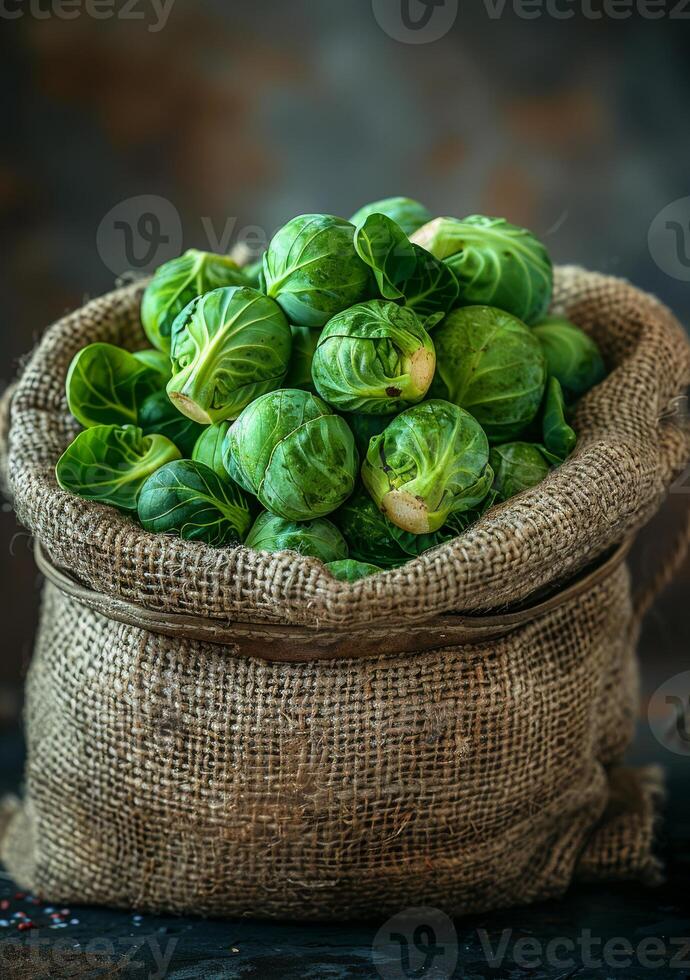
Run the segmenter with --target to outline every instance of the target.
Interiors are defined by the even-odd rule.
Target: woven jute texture
[[[574,878],[658,880],[652,846],[659,775],[621,768],[637,709],[636,635],[627,567],[620,562],[583,589],[494,639],[433,649],[361,656],[354,646],[347,656],[321,662],[273,663],[243,655],[238,649],[122,623],[47,584],[37,645],[26,686],[28,759],[24,802],[8,801],[0,814],[3,860],[20,884],[56,901],[101,903],[146,909],[318,919],[384,915],[408,906],[432,905],[459,914],[560,895]],[[75,351],[95,340],[142,347],[137,315],[139,287],[126,288],[94,302],[50,328],[24,371],[12,401],[8,467],[16,511],[53,563],[96,592],[155,610],[245,623],[300,624],[328,629],[389,623],[392,632],[436,615],[501,610],[572,577],[649,519],[690,454],[688,434],[676,406],[690,378],[689,346],[678,323],[657,301],[616,280],[569,268],[558,270],[555,306],[597,337],[611,372],[578,406],[578,452],[540,486],[495,509],[465,535],[398,570],[351,585],[335,583],[316,561],[291,555],[258,555],[241,548],[217,550],[147,533],[112,510],[77,499],[57,489],[54,462],[75,431],[64,400],[65,373]]]

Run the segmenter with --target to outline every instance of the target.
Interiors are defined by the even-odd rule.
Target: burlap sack
[[[50,328],[22,376],[12,404],[8,474],[19,518],[35,535],[48,577],[38,642],[27,685],[28,764],[24,802],[6,805],[2,857],[19,883],[56,901],[101,903],[149,909],[316,919],[386,914],[406,906],[434,905],[457,915],[561,894],[574,877],[658,879],[652,843],[659,774],[620,768],[632,735],[638,697],[634,651],[638,626],[621,542],[651,517],[690,455],[689,434],[677,406],[690,377],[690,353],[684,333],[666,308],[623,282],[569,268],[558,271],[555,305],[596,337],[612,372],[582,400],[576,422],[580,438],[576,454],[541,485],[496,509],[460,538],[394,571],[349,586],[332,580],[317,561],[290,555],[258,555],[243,548],[219,550],[146,533],[124,516],[59,491],[53,465],[75,430],[63,399],[66,368],[77,350],[95,339],[142,347],[135,286],[97,300]]]

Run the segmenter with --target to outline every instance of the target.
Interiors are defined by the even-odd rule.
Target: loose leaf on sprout
[[[150,394],[161,389],[161,376],[159,372],[128,351],[106,343],[94,343],[82,349],[74,358],[69,369],[66,382],[66,392],[69,409],[76,420],[86,427],[105,425],[137,425],[140,403]]]
[[[229,478],[222,480],[209,468],[201,463],[189,460],[179,460],[163,467],[150,477],[142,487],[138,504],[139,519],[145,529],[153,532],[178,535],[184,539],[203,542],[212,546],[219,547],[241,542],[251,526],[251,515],[249,501],[245,493]]]
[[[375,213],[368,216],[355,232],[355,246],[361,258],[373,270],[380,293],[386,299],[400,301],[417,312],[421,318],[432,318],[425,324],[428,330],[450,310],[458,298],[459,290],[457,281],[452,271],[428,252],[411,242],[401,228],[384,214]]]
[[[401,287],[415,272],[417,261],[414,249],[408,238],[395,222],[384,215],[375,213],[368,216],[361,225],[356,228],[354,239],[355,247],[359,256],[373,271],[380,294],[383,298],[391,300],[403,299],[404,295]]]
[[[138,495],[144,482],[162,466],[180,457],[180,452],[171,441],[160,435],[145,436],[139,427],[107,425],[92,427],[81,432],[63,454],[57,464],[56,475],[59,484],[62,488],[83,498],[114,506],[124,511],[136,511]]]
[[[426,319],[426,327],[429,331],[456,304],[459,294],[458,282],[452,270],[443,263],[438,261],[421,247],[414,245],[417,262],[413,276],[405,283],[403,289],[406,305],[412,308],[421,317]]]
[[[542,423],[544,444],[547,450],[563,462],[574,450],[577,442],[577,436],[575,432],[567,422],[564,398],[560,383],[554,376],[548,379],[544,402]]]

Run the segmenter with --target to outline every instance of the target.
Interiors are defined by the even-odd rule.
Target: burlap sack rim
[[[318,561],[290,553],[258,554],[245,548],[219,549],[146,532],[115,510],[71,496],[58,488],[53,471],[55,452],[49,465],[27,466],[13,436],[28,412],[50,431],[67,413],[64,392],[38,406],[25,381],[45,345],[86,319],[93,318],[92,340],[125,333],[136,316],[142,284],[122,288],[90,303],[51,326],[33,356],[14,396],[9,460],[10,482],[20,518],[39,538],[52,560],[97,590],[139,602],[144,606],[238,619],[340,626],[377,621],[411,622],[446,612],[475,612],[504,608],[550,583],[569,578],[651,517],[668,485],[687,459],[690,445],[687,427],[672,416],[681,385],[690,383],[690,347],[681,326],[657,300],[617,280],[573,267],[558,268],[555,311],[571,314],[577,323],[576,304],[567,302],[568,285],[579,280],[594,293],[613,287],[624,289],[632,320],[645,315],[662,323],[665,353],[678,360],[678,376],[654,378],[660,386],[658,404],[647,406],[649,431],[612,440],[582,431],[577,453],[540,485],[493,510],[465,534],[403,566],[350,585],[335,581]],[[632,470],[637,481],[621,509],[608,507],[615,486],[630,480]],[[629,355],[596,390],[614,389],[617,373],[631,363],[644,339],[640,337]],[[127,560],[119,570],[120,556],[148,569],[148,582],[130,582]],[[590,394],[583,399],[578,415],[582,415]],[[213,610],[204,597],[213,594]]]

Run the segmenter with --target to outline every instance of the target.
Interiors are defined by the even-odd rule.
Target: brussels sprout
[[[508,441],[518,436],[538,413],[546,384],[546,364],[539,342],[530,329],[518,319],[498,309],[479,306],[454,310],[434,333],[437,362],[436,374],[430,389],[431,396],[448,400],[472,413],[493,442]]]
[[[145,436],[140,428],[133,426],[100,425],[89,428],[80,433],[62,455],[56,466],[57,481],[62,488],[83,498],[114,506],[124,511],[136,511],[138,492],[146,480],[162,466],[180,457],[179,449],[169,440],[161,435]]]
[[[402,228],[406,235],[410,235],[423,225],[432,220],[433,215],[424,205],[412,199],[403,197],[390,197],[366,205],[359,209],[350,219],[351,223],[356,226],[362,224],[372,214],[382,214],[391,219]]]
[[[170,398],[182,413],[197,422],[207,424],[237,418],[243,408],[260,395],[281,385],[288,369],[292,339],[288,323],[277,304],[253,288],[236,286],[217,289],[193,300],[174,322],[172,336],[173,377],[166,388]]]
[[[550,472],[550,461],[540,446],[524,442],[512,442],[491,448],[490,463],[494,472],[494,488],[500,501],[504,501],[523,491],[540,483]]]
[[[201,463],[189,460],[178,460],[162,467],[143,484],[138,502],[138,516],[144,529],[158,533],[173,534],[187,540],[200,541],[215,547],[220,547],[242,541],[251,525],[251,517],[249,501],[243,491],[227,477],[222,480],[208,467]]]
[[[362,468],[362,478],[375,503],[391,521],[403,530],[418,534],[437,531],[447,522],[452,514],[474,508],[487,496],[493,480],[493,473],[488,463],[489,447],[486,434],[472,415],[457,406],[443,400],[432,400],[410,408],[395,418],[381,435],[373,438]]]
[[[272,240],[265,255],[263,268],[267,295],[276,300],[292,323],[314,328],[322,327],[336,313],[367,298],[371,284],[370,272],[356,253],[353,242],[354,227],[343,219],[329,215],[309,214],[294,218],[279,230]]]
[[[366,456],[371,438],[381,433],[391,421],[390,415],[375,415],[351,414],[346,416],[346,420],[352,431],[355,438],[355,443],[358,451],[362,457]]]
[[[305,556],[315,557],[326,563],[346,558],[348,554],[347,544],[338,528],[328,519],[320,518],[298,524],[264,511],[256,520],[245,542],[246,547],[252,548],[257,551],[275,552],[284,551],[295,551]]]
[[[71,362],[66,381],[67,402],[71,413],[79,423],[86,427],[105,425],[137,425],[139,403],[150,394],[160,389],[161,381],[160,374],[129,352],[107,343],[94,343],[82,349]]]
[[[544,246],[527,230],[508,223],[505,219],[473,215],[462,220],[445,217],[436,219],[421,228],[411,236],[411,241],[423,247],[438,259],[442,260],[454,271],[460,286],[460,305],[487,305],[500,308],[529,324],[535,323],[544,316],[550,303],[553,285],[552,263]]]
[[[582,330],[564,318],[550,316],[534,327],[534,332],[538,338],[546,358],[548,373],[557,378],[563,389],[564,395],[569,402],[575,400],[602,380],[606,373],[603,359],[595,342]]]
[[[355,582],[359,580],[381,571],[381,568],[375,565],[351,559],[343,559],[326,563],[325,567],[338,581]]]
[[[435,355],[432,340],[414,312],[386,301],[374,300],[353,307],[335,316],[324,329],[319,339],[312,366],[313,380],[321,397],[340,410],[365,414],[392,414],[421,400],[427,392],[434,373]]]
[[[246,408],[228,432],[225,445],[224,462],[229,474],[246,490],[256,495],[261,503],[273,513],[286,519],[299,521],[325,516],[341,505],[354,489],[358,462],[353,436],[345,420],[338,416],[319,398],[302,390],[285,389],[261,396]]]
[[[166,262],[157,269],[143,295],[141,313],[143,328],[152,346],[164,352],[170,352],[173,322],[179,314],[194,298],[219,287],[248,285],[248,280],[233,260],[227,256],[191,249],[181,256]]]
[[[223,462],[223,452],[225,439],[231,422],[224,421],[204,428],[193,449],[191,456],[192,460],[202,463],[211,468],[220,479],[228,479],[228,474]]]
[[[284,382],[284,387],[295,389],[299,388],[316,393],[312,377],[312,361],[319,339],[320,334],[318,330],[313,330],[307,327],[292,326],[292,350],[287,375]]]
[[[348,545],[351,557],[365,564],[374,564],[382,568],[395,568],[407,562],[410,558],[392,535],[393,526],[379,510],[365,489],[360,485],[355,492],[332,517],[342,532]]]
[[[371,214],[355,231],[355,248],[362,259],[373,271],[379,291],[385,299],[402,301],[424,319],[426,328],[431,329],[456,303],[459,293],[458,282],[453,272],[443,263],[419,246],[410,242],[404,232],[394,221],[382,214]]]
[[[561,461],[565,460],[573,451],[577,442],[577,435],[567,422],[565,406],[562,388],[557,378],[553,377],[548,379],[544,401],[542,423],[544,444],[547,450]]]
[[[147,349],[133,353],[133,357],[149,368],[157,372],[160,376],[160,387],[164,388],[172,376],[172,367],[169,355],[161,351],[154,349]]]
[[[175,444],[185,458],[190,456],[197,441],[206,428],[182,415],[171,401],[165,391],[159,391],[149,395],[141,404],[138,417],[138,422],[145,435],[159,434],[166,437]]]

